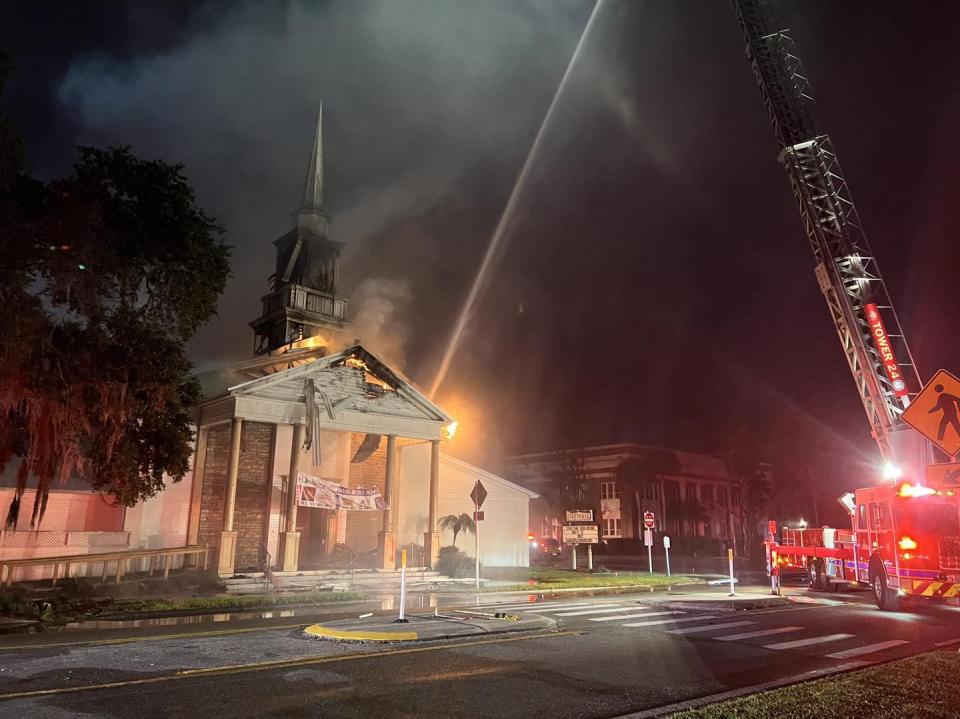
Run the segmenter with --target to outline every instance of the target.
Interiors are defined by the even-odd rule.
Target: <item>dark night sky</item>
[[[808,457],[823,476],[841,474],[875,455],[866,422],[815,281],[813,263],[729,4],[719,0],[606,0],[546,134],[497,263],[438,399],[464,420],[461,453],[496,469],[500,453],[587,442],[637,441],[711,452],[755,442],[774,461]],[[335,237],[346,242],[343,285],[360,317],[355,334],[428,387],[466,290],[589,13],[592,2],[377,1],[318,3],[7,3],[0,41],[16,63],[3,106],[26,139],[32,171],[47,178],[67,171],[75,144],[130,144],[141,156],[184,162],[204,208],[224,221],[235,250],[234,275],[218,314],[190,346],[193,361],[204,368],[250,355],[253,340],[246,322],[255,317],[272,260],[272,240],[286,231],[302,182],[315,108],[322,95],[325,105],[328,202]],[[784,4],[818,100],[820,125],[831,134],[924,377],[940,366],[960,370],[955,312],[960,303],[958,112],[960,108],[960,9],[942,2],[820,2]]]

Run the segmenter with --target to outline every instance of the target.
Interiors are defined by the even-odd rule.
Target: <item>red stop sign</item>
[[[648,529],[653,529],[655,525],[655,517],[654,512],[646,511],[643,516],[644,527]]]

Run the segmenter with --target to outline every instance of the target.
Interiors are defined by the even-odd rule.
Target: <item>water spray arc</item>
[[[519,198],[544,136],[570,76],[597,16],[603,0],[597,0],[586,23],[572,55],[525,159],[499,220],[449,339],[439,368],[429,391],[429,398],[433,399],[446,376],[453,358],[459,346],[463,333],[479,294],[485,283],[489,269],[505,236]]]

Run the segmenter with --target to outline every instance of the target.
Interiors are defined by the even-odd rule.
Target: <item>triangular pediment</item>
[[[357,345],[342,352],[317,358],[295,367],[279,370],[267,375],[227,388],[227,394],[287,403],[306,403],[308,392],[313,391],[316,403],[325,417],[333,422],[343,411],[449,423],[453,419],[428,399],[407,380],[361,346]]]

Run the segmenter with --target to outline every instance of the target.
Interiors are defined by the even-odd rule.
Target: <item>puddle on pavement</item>
[[[321,604],[301,607],[240,611],[135,619],[106,619],[72,622],[60,627],[48,627],[45,631],[67,631],[81,629],[106,629],[213,624],[245,620],[311,617],[320,614],[338,613],[336,605],[325,605]],[[345,616],[373,611],[387,611],[399,609],[399,596],[386,596],[378,599],[352,604],[350,613],[342,612]],[[433,608],[439,605],[439,596],[431,594],[407,596],[407,609]]]

